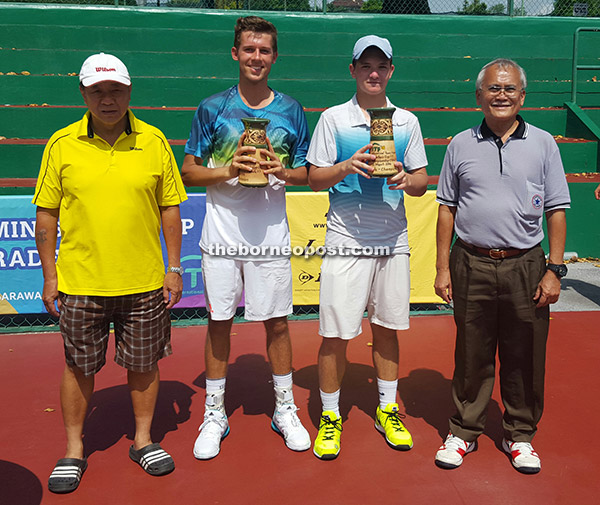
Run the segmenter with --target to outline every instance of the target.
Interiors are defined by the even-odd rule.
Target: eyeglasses
[[[501,93],[499,92],[504,92],[505,95],[511,97],[517,96],[522,90],[514,86],[507,86],[503,87],[494,85],[487,87],[487,92],[492,95],[497,95]]]

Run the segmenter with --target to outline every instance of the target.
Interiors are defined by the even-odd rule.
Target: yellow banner
[[[324,244],[326,228],[326,215],[329,205],[327,192],[311,193],[287,193],[287,211],[291,237],[291,245],[294,251],[291,261],[293,280],[293,305],[319,305],[319,282],[321,258],[313,252]],[[405,195],[405,202],[408,224],[408,232],[411,255],[411,303],[435,303],[441,301],[434,293],[433,285],[435,274],[435,232],[438,206],[435,200],[435,191],[428,191],[423,197],[413,198]],[[306,250],[306,254],[298,254]]]
[[[410,303],[438,303],[443,301],[435,293],[433,286],[435,278],[436,244],[436,229],[438,206],[435,200],[436,190],[429,190],[421,197],[416,198],[405,195],[405,206],[408,225],[408,237],[410,249],[411,290]]]
[[[291,237],[291,245],[294,252],[291,259],[293,283],[293,305],[319,305],[319,281],[321,261],[319,256],[308,254],[310,248],[317,248],[324,245],[326,226],[326,215],[329,207],[328,192],[315,193],[311,192],[303,193],[287,193],[287,212]],[[296,247],[307,251],[306,255],[298,256]]]

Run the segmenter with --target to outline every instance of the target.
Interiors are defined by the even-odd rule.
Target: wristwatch
[[[167,268],[167,272],[170,273],[176,273],[182,276],[184,272],[184,268],[182,267],[176,267],[170,266]]]
[[[568,270],[566,265],[564,264],[556,264],[548,263],[547,266],[547,270],[551,271],[560,279],[565,276],[567,275]]]

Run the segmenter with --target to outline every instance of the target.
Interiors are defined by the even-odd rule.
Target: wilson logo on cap
[[[131,86],[131,80],[127,68],[120,59],[112,55],[103,53],[98,53],[87,58],[84,62],[79,73],[80,83],[85,87],[91,86],[99,82],[106,81],[112,81],[120,83],[126,86]]]

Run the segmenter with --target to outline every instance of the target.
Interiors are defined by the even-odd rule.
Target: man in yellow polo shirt
[[[94,376],[104,365],[110,326],[113,322],[116,343],[115,362],[126,369],[135,419],[135,438],[128,455],[150,475],[163,475],[175,469],[173,459],[156,443],[152,443],[150,432],[159,386],[158,360],[171,354],[169,309],[179,301],[182,293],[180,254],[182,235],[179,204],[187,198],[173,154],[163,134],[157,129],[137,119],[129,109],[131,83],[127,68],[117,57],[102,53],[89,56],[80,70],[80,90],[88,110],[83,119],[55,133],[46,146],[33,202],[37,206],[36,239],[44,276],[43,301],[48,312],[60,318],[66,362],[61,385],[61,404],[67,439],[66,456],[59,460],[48,481],[49,491],[66,494],[76,489],[88,464],[82,440],[83,426],[94,385]],[[167,250],[168,264],[166,275],[160,244],[161,224]],[[60,217],[61,244],[56,261],[57,225]]]

